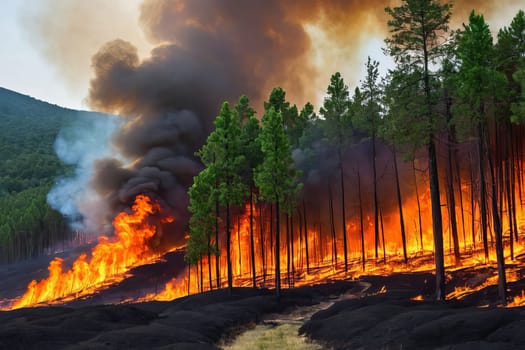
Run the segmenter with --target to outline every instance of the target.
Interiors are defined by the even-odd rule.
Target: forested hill
[[[73,117],[78,112],[43,102],[35,99],[0,87],[0,157],[2,161],[0,169],[0,196],[15,194],[28,189],[49,183],[60,172],[62,168],[53,148],[53,144],[56,136],[64,122]]]
[[[0,262],[12,261],[39,254],[48,246],[61,239],[66,233],[64,221],[60,214],[50,208],[46,202],[46,196],[57,175],[64,174],[67,169],[55,155],[54,141],[60,129],[80,113],[86,113],[60,107],[0,87]]]

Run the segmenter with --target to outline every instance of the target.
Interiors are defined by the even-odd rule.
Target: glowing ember
[[[517,307],[524,306],[525,304],[525,292],[523,289],[521,292],[521,295],[518,295],[513,297],[513,301],[511,303],[507,304],[507,307]]]
[[[63,271],[63,260],[57,257],[49,263],[49,277],[38,282],[34,280],[30,282],[24,295],[14,302],[10,308],[19,308],[44,303],[55,303],[78,298],[92,293],[109,284],[123,279],[125,274],[131,267],[146,263],[157,257],[155,253],[149,248],[148,241],[156,234],[156,227],[147,222],[148,217],[158,212],[160,208],[157,203],[152,203],[151,199],[144,195],[138,195],[135,200],[131,213],[123,212],[116,216],[113,222],[115,230],[115,238],[101,236],[97,245],[93,248],[89,257],[85,254],[81,254],[68,271]],[[172,218],[168,217],[163,220],[172,222]]]

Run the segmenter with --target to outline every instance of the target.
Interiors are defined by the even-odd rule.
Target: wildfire
[[[40,281],[34,280],[30,282],[24,295],[14,302],[11,307],[12,309],[36,305],[43,303],[56,303],[74,299],[90,294],[110,284],[121,280],[125,277],[125,273],[132,267],[149,262],[158,256],[149,248],[148,241],[156,234],[156,227],[148,222],[148,217],[159,212],[160,206],[145,195],[140,195],[135,198],[131,213],[123,212],[117,215],[112,223],[115,229],[115,237],[109,238],[105,236],[99,237],[99,242],[92,250],[90,256],[84,253],[79,256],[68,271],[63,271],[63,259],[56,258],[51,261],[48,268],[50,276]],[[172,221],[171,216],[162,220],[168,222]]]

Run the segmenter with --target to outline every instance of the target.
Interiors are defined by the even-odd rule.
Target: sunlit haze
[[[4,37],[0,54],[0,86],[62,106],[78,109],[90,109],[84,100],[88,95],[89,81],[92,77],[91,58],[105,42],[118,38],[131,42],[137,49],[141,58],[147,57],[153,45],[149,43],[139,24],[141,0],[95,1],[44,0],[36,2],[24,0],[3,0],[0,5],[0,29]],[[383,8],[377,7],[378,13],[358,14],[363,34],[356,38],[352,33],[346,35],[335,35],[314,23],[306,24],[305,29],[311,40],[311,57],[317,72],[315,77],[308,77],[316,88],[317,104],[321,100],[330,75],[336,71],[340,71],[352,90],[363,74],[365,59],[369,56],[381,62],[381,71],[385,72],[391,65],[391,61],[382,54],[382,49],[386,23],[382,28],[377,25],[378,18],[383,17]],[[485,3],[486,8],[492,11],[485,16],[495,34],[499,27],[508,25],[520,7],[520,1],[508,0],[503,2]],[[467,20],[464,9],[454,17],[453,25],[458,26]],[[357,15],[348,13],[348,22]],[[328,21],[325,17],[321,22]]]

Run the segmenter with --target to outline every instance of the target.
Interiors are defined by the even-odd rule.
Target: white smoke
[[[47,196],[47,201],[50,205],[68,218],[74,230],[82,230],[86,232],[101,233],[104,214],[107,209],[104,201],[89,185],[95,161],[114,154],[111,144],[111,137],[121,123],[121,119],[115,116],[97,113],[83,112],[78,112],[70,124],[62,128],[56,138],[54,147],[56,153],[61,160],[72,168],[70,174],[58,178]]]

